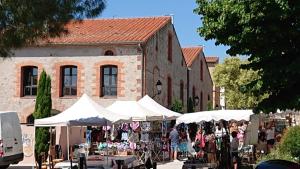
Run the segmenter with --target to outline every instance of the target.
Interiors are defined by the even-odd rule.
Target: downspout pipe
[[[141,78],[142,78],[141,93],[141,97],[143,97],[146,93],[146,72],[145,74],[146,70],[146,63],[145,52],[146,54],[143,44],[139,43],[138,46],[142,53],[141,52],[142,58],[142,73]]]

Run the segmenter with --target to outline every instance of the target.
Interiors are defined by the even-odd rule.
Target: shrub
[[[279,144],[280,151],[284,152],[288,152],[289,153],[294,157],[299,158],[300,156],[300,126],[293,126],[295,127],[290,127],[283,136],[282,140],[280,146]]]

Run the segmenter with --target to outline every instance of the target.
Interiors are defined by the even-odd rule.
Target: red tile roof
[[[203,47],[197,46],[198,47],[194,47],[182,48],[182,50],[186,63],[188,67],[192,65],[193,62],[197,57],[203,49]]]
[[[206,62],[211,63],[218,63],[219,61],[219,57],[214,56],[210,56],[208,57],[204,57],[206,58]]]
[[[171,23],[171,17],[164,16],[162,17],[155,17],[133,18],[126,18],[106,19],[102,19],[84,20],[81,22],[72,22],[66,25],[67,30],[68,29],[69,33],[58,38],[54,38],[47,40],[46,44],[94,44],[129,43],[140,43],[145,42],[160,29],[168,23]]]

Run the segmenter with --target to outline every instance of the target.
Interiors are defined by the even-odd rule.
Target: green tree
[[[10,55],[13,48],[19,48],[25,45],[33,43],[40,39],[44,39],[58,36],[62,33],[68,33],[64,26],[66,24],[71,20],[80,20],[84,18],[89,18],[97,16],[102,12],[105,7],[105,0],[35,0],[29,0],[27,1],[1,1],[0,6],[0,38],[0,57],[6,57]]]
[[[43,70],[40,76],[39,82],[38,85],[37,95],[36,99],[35,108],[33,115],[35,119],[45,118],[50,116],[51,114],[52,105],[51,94],[51,80],[50,76],[48,76],[44,70]],[[49,149],[49,141],[50,137],[49,128],[45,127],[37,127],[35,133],[35,153],[37,158],[43,153],[47,154],[47,153]]]
[[[214,109],[213,106],[213,105],[212,101],[208,101],[207,106],[207,110],[210,111]]]
[[[300,1],[273,0],[196,0],[198,6],[194,11],[201,16],[202,21],[202,25],[198,30],[200,35],[207,40],[215,40],[216,45],[220,44],[229,46],[227,53],[232,56],[243,55],[249,56],[249,63],[243,68],[249,68],[259,72],[260,77],[248,85],[250,89],[259,84],[259,88],[254,87],[253,92],[256,94],[261,94],[268,93],[270,96],[262,100],[258,105],[258,109],[269,109],[276,110],[277,108],[282,109],[292,108],[300,109],[300,77],[300,61],[299,57],[300,53]]]
[[[242,61],[236,57],[230,57],[225,59],[223,63],[216,66],[213,75],[213,79],[217,86],[225,88],[225,93],[226,108],[231,109],[239,109],[252,108],[256,106],[266,95],[259,96],[255,96],[251,91],[243,90],[243,87],[255,80],[259,78],[257,71],[241,69],[241,65],[248,63],[246,61]]]
[[[183,106],[182,102],[176,99],[173,103],[171,109],[173,111],[181,113],[183,112]]]
[[[283,136],[281,143],[279,147],[282,152],[286,152],[291,154],[294,157],[298,158],[299,161],[300,159],[300,126],[296,126],[294,127],[290,127]]]

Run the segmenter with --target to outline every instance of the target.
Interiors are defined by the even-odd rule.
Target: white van
[[[7,168],[11,164],[15,164],[23,160],[24,155],[23,154],[23,150],[22,137],[21,128],[18,116],[16,112],[1,112],[0,110],[0,168]]]

